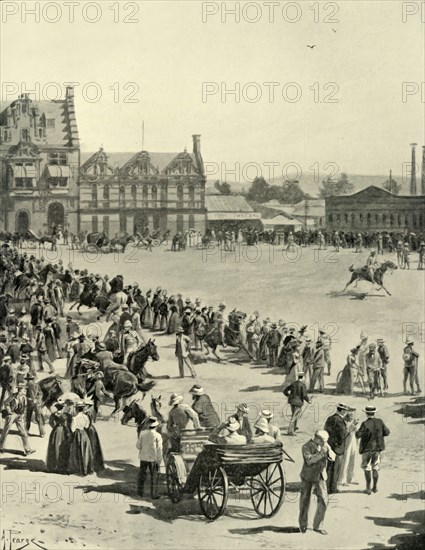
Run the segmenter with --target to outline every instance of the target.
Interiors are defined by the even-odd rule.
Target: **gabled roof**
[[[181,152],[148,152],[150,158],[150,162],[161,174],[167,167]],[[107,152],[109,166],[116,168],[121,168],[128,162],[136,158],[140,152]],[[92,157],[96,153],[88,152],[81,152],[81,163],[83,164]],[[197,167],[195,154],[191,153],[187,153],[191,158],[195,168]]]
[[[206,209],[210,212],[253,212],[253,209],[243,196],[233,195],[205,195],[205,201]]]

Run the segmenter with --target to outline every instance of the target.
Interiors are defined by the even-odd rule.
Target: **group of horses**
[[[38,382],[43,406],[49,408],[64,394],[71,391],[84,399],[93,384],[94,377],[97,372],[102,372],[105,389],[113,394],[115,406],[110,416],[122,410],[127,400],[139,392],[146,394],[155,386],[154,376],[147,372],[145,366],[148,360],[159,361],[159,356],[155,342],[150,339],[145,345],[129,355],[126,366],[122,364],[123,357],[119,354],[114,357],[114,361],[107,363],[103,369],[96,360],[96,356],[91,350],[79,358],[77,362],[75,375],[70,379],[54,374],[47,377]]]

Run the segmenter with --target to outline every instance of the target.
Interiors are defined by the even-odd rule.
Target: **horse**
[[[87,281],[84,286],[83,290],[78,299],[69,309],[71,311],[78,303],[77,311],[79,315],[83,315],[82,314],[79,309],[83,306],[90,308],[94,307],[102,314],[98,316],[98,320],[102,315],[106,314],[107,309],[111,302],[109,298],[101,294],[99,290],[92,281]]]
[[[136,375],[138,379],[141,379],[142,381],[147,378],[155,378],[146,371],[145,365],[150,357],[154,361],[159,361],[159,355],[157,351],[157,347],[154,340],[149,339],[145,346],[140,347],[139,349],[134,352],[130,353],[127,362],[127,367],[129,371]]]
[[[243,344],[240,326],[246,317],[244,312],[234,310],[229,315],[229,322],[224,329],[224,344],[225,344],[231,347],[236,347],[235,353],[239,352],[242,348],[253,360],[254,358]],[[216,350],[219,344],[222,344],[221,337],[218,327],[215,325],[207,331],[204,341],[208,347],[212,350],[213,355],[216,357],[219,363],[222,359],[217,355]]]
[[[120,411],[128,398],[134,395],[139,391],[145,394],[155,386],[155,381],[143,382],[139,382],[138,378],[132,373],[127,370],[115,368],[112,366],[106,366],[104,372],[104,385],[107,390],[113,393],[114,397],[115,407],[111,414],[111,416]]]
[[[101,251],[103,247],[109,247],[111,242],[109,238],[105,232],[97,232],[93,233],[88,233],[83,244],[83,249],[87,249],[90,246],[94,246],[97,250]]]
[[[115,249],[116,246],[121,247],[122,247],[122,253],[124,253],[127,246],[130,242],[135,242],[135,241],[134,237],[130,235],[131,236],[126,236],[119,238],[115,239],[111,239],[109,244],[111,249]]]
[[[353,265],[349,266],[349,270],[352,274],[350,281],[346,285],[343,291],[344,292],[347,288],[350,285],[354,282],[358,283],[359,280],[363,280],[379,286],[379,290],[384,289],[388,295],[392,295],[385,287],[383,283],[383,279],[384,275],[388,269],[395,270],[399,268],[393,262],[388,260],[384,262],[381,266],[377,268],[374,272],[373,281],[371,278],[370,273],[367,267],[365,266],[361,268],[355,269]]]
[[[14,277],[13,286],[13,290],[15,298],[19,300],[19,295],[30,285],[31,277],[25,273],[22,273]],[[47,264],[36,274],[34,274],[34,278],[36,278],[45,285],[50,273],[55,274],[58,272],[51,264]]]

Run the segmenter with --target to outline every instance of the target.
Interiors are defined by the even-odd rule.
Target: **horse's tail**
[[[349,271],[352,272],[354,271],[354,264],[353,264],[349,267]]]

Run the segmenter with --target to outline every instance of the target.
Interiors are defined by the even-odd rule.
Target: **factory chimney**
[[[422,161],[421,180],[421,191],[422,195],[425,195],[425,145],[423,145],[422,148]]]
[[[416,147],[417,143],[411,143],[412,150],[411,161],[411,175],[410,194],[415,196],[417,191],[416,186]]]

